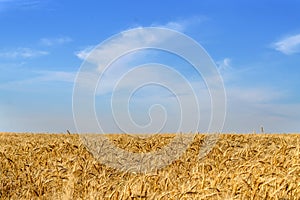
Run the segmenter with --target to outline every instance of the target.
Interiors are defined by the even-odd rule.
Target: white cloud
[[[16,80],[5,82],[0,83],[0,89],[9,90],[26,90],[27,87],[33,85],[38,85],[38,83],[47,82],[60,82],[73,83],[75,79],[77,73],[76,72],[56,71],[31,71],[30,74],[31,74],[30,78],[25,79],[21,80]]]
[[[117,38],[114,38],[114,43],[110,42],[110,46],[106,45],[101,48],[96,50],[100,52],[97,55],[101,53],[103,56],[99,57],[95,56],[99,60],[104,59],[104,57],[109,57],[110,59],[111,55],[115,55],[114,51],[120,51],[124,49],[130,49],[135,46],[138,46],[138,44],[144,44],[145,46],[150,44],[153,43],[153,44],[160,41],[165,39],[163,35],[159,37],[156,35],[150,35],[146,37],[138,37],[139,35],[144,34],[143,27],[135,27],[140,29],[139,33],[137,31],[131,35],[128,35],[132,33],[128,33],[124,32]],[[165,24],[164,25],[152,24],[152,26],[173,29],[179,31],[183,31],[185,28],[185,24],[173,21]],[[97,45],[92,45],[88,46],[82,50],[75,52],[75,55],[79,58],[83,60],[87,58],[87,57],[92,51],[96,46]],[[94,61],[97,59],[95,58],[89,58],[90,61]],[[124,37],[128,38],[126,42],[125,43],[123,39]]]
[[[69,82],[73,83],[75,79],[76,75],[76,72],[57,71],[56,71],[36,71],[35,73],[39,74],[35,79],[35,80],[40,81],[54,81]]]
[[[276,42],[272,45],[276,50],[281,52],[287,55],[290,55],[295,53],[299,53],[300,51],[300,34],[295,35],[291,36],[285,38],[281,40]]]
[[[195,25],[198,25],[203,22],[209,19],[205,16],[194,16],[196,17],[192,17],[175,21],[171,21],[166,23],[166,24],[153,23],[151,26],[158,27],[167,28],[175,30],[180,32],[184,32],[190,28]]]
[[[20,47],[13,50],[4,50],[0,51],[0,57],[5,58],[9,58],[13,59],[18,58],[30,58],[42,56],[50,54],[48,53],[50,52],[45,51],[30,49],[32,48],[26,48]]]
[[[115,58],[121,52],[125,52],[141,46],[152,46],[157,44],[166,42],[173,43],[172,39],[173,35],[169,33],[154,34],[147,32],[141,27],[136,27],[138,31],[132,32],[123,32],[119,35],[117,37],[111,38],[109,44],[102,44],[102,46],[95,49],[96,45],[91,45],[87,47],[82,50],[75,52],[75,55],[79,58],[98,65],[98,70],[102,71],[107,63]],[[208,19],[205,17],[194,17],[189,19],[175,21],[171,21],[165,24],[157,24],[153,23],[151,26],[171,29],[182,32],[186,30],[192,25],[198,24]],[[135,59],[139,59],[135,54]],[[94,50],[91,56],[92,49]]]
[[[40,41],[41,44],[47,46],[61,45],[67,43],[72,42],[72,39],[69,37],[60,37],[56,38],[42,38]]]
[[[231,59],[229,58],[225,58],[221,61],[215,63],[217,64],[219,71],[222,72],[220,73],[225,72],[232,69],[231,64]]]
[[[163,25],[155,25],[158,27],[167,28],[175,30],[180,32],[184,32],[186,28],[186,25],[183,23],[177,22],[173,21],[175,22],[168,22],[167,24]],[[155,26],[154,24],[153,26]]]
[[[83,49],[79,51],[75,52],[75,54],[79,59],[84,60],[85,60],[92,51],[96,46],[97,45],[92,46],[91,44],[90,46],[88,46]]]
[[[78,52],[75,52],[75,54],[78,58],[83,59],[89,62],[97,65],[99,71],[103,71],[108,63],[118,58],[119,55],[125,52],[129,52],[140,47],[145,47],[149,46],[150,47],[163,42],[171,42],[173,35],[168,32],[162,32],[160,35],[145,31],[143,28],[138,28],[133,32],[123,32],[119,34],[119,35],[115,37],[110,39],[109,43],[104,43],[99,47],[93,49],[94,46],[90,46]],[[137,56],[135,59],[139,59]]]

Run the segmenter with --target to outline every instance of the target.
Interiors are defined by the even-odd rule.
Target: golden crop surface
[[[300,199],[300,134],[222,134],[211,152],[202,160],[198,160],[198,154],[204,135],[197,135],[194,142],[181,157],[170,165],[149,174],[137,174],[122,172],[99,163],[85,148],[77,134],[29,134],[1,133],[0,138],[0,199],[276,199],[281,200]],[[175,136],[171,134],[162,134],[143,139],[127,135],[108,135],[112,142],[120,147],[133,152],[147,152],[156,150],[167,144]]]

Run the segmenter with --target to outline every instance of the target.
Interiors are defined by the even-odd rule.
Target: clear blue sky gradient
[[[174,0],[159,1],[155,0],[149,1],[103,1],[37,0],[0,0],[0,131],[37,132],[64,132],[68,129],[75,132],[72,114],[72,94],[74,78],[82,62],[79,54],[88,48],[96,45],[109,37],[122,31],[137,27],[158,26],[172,27],[183,32],[201,44],[215,61],[223,77],[228,97],[228,109],[224,132],[248,132],[259,131],[262,124],[268,132],[300,132],[300,7],[300,1],[293,0],[281,1],[212,1],[206,0],[184,1]]]

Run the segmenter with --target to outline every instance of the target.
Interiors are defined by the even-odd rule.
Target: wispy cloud
[[[47,46],[61,45],[64,44],[72,42],[72,39],[70,37],[66,37],[65,35],[65,37],[49,38],[42,38],[40,41],[41,44]]]
[[[167,28],[175,30],[180,32],[184,32],[191,28],[193,26],[198,25],[209,19],[205,16],[194,16],[196,17],[192,17],[184,19],[178,20],[170,21],[164,24],[154,23],[150,26],[158,27]]]
[[[91,46],[93,45],[90,45],[81,50],[80,51],[76,51],[75,54],[79,59],[84,60],[85,60],[92,51],[96,46],[97,45]]]
[[[98,65],[98,70],[101,71],[105,68],[106,64],[120,54],[120,53],[130,51],[141,46],[145,47],[150,46],[148,47],[154,46],[158,44],[167,42],[172,43],[172,38],[174,35],[170,33],[165,32],[161,32],[161,34],[155,34],[144,30],[143,27],[137,27],[136,31],[132,32],[127,32],[125,31],[121,33],[116,37],[112,38],[109,43],[104,43],[101,47],[94,49],[97,45],[91,45],[87,47],[82,50],[75,52],[75,54],[78,58]],[[172,21],[165,24],[160,25],[156,24],[152,24],[152,26],[167,28],[173,29],[178,31],[182,31],[186,30],[187,26],[187,21]],[[134,59],[139,59],[136,54]],[[90,53],[93,51],[92,55]]]
[[[30,10],[39,8],[44,2],[39,0],[0,0],[0,11],[5,11],[13,9],[26,10]]]
[[[172,42],[172,34],[165,34],[163,31],[160,35],[145,31],[143,28],[138,28],[133,32],[123,32],[116,37],[112,39],[109,43],[105,43],[100,47],[95,48],[97,45],[92,45],[87,47],[82,50],[74,53],[80,59],[93,64],[93,65],[97,66],[97,72],[102,72],[111,61],[114,60],[116,61],[109,67],[105,73],[104,80],[101,91],[98,90],[98,93],[102,94],[111,92],[113,88],[118,80],[122,75],[127,73],[135,64],[140,62],[145,61],[145,57],[150,52],[138,52],[126,54],[124,57],[118,58],[119,55],[125,52],[128,52],[139,47],[153,46],[162,42]],[[95,78],[93,75],[97,73],[89,73],[85,76],[90,76],[90,78],[84,78],[88,88],[90,86],[89,82]],[[127,81],[125,85],[123,82],[122,88],[129,88],[132,86],[131,81]],[[175,23],[176,22],[170,22],[163,26],[175,26]],[[159,77],[160,73],[156,71],[156,75],[152,77]],[[148,71],[147,73],[151,74],[155,72]],[[181,25],[177,24],[178,28]]]
[[[295,35],[283,38],[283,39],[278,41],[271,45],[273,46],[275,50],[279,51],[287,55],[295,54],[300,52],[300,34],[296,34],[298,35]]]
[[[174,21],[171,21],[164,25],[157,25],[153,24],[153,26],[161,27],[163,28],[167,28],[175,30],[182,32],[184,32],[186,28],[186,24]]]
[[[0,53],[0,57],[5,58],[11,59],[24,58],[30,58],[42,56],[47,55],[50,53],[46,51],[32,49],[30,48],[18,47],[20,48],[18,48],[11,50],[1,50]]]
[[[76,72],[58,71],[36,71],[35,73],[39,75],[34,79],[37,81],[53,81],[68,82],[73,83],[75,79],[76,75]]]
[[[119,54],[117,53],[125,50],[123,49],[131,49],[136,46],[143,44],[145,46],[155,44],[169,40],[173,36],[170,34],[163,34],[158,36],[157,34],[149,34],[144,31],[142,26],[139,26],[140,30],[133,33],[131,32],[124,32],[119,35],[119,37],[115,38],[113,42],[110,42],[111,48],[104,44],[103,48],[99,48],[92,54],[96,55],[89,57],[87,61],[92,62],[96,62],[100,60],[106,60],[110,59],[114,55]],[[201,23],[207,19],[207,17],[202,16],[200,17],[194,17],[176,21],[170,21],[164,24],[154,23],[150,25],[156,27],[167,28],[175,30],[181,32],[185,32],[190,26]],[[83,60],[87,58],[87,57],[96,46],[97,45],[89,45],[89,46],[79,51],[75,52],[75,55],[79,58]],[[126,36],[126,42],[123,41]],[[101,54],[101,57],[97,56]],[[139,36],[143,35],[143,37]]]
[[[219,70],[221,73],[224,72],[225,72],[232,69],[231,63],[231,59],[229,58],[225,58],[221,61],[216,62],[217,65]]]
[[[38,83],[47,82],[58,82],[73,83],[75,79],[76,75],[77,72],[57,71],[32,71],[29,73],[30,77],[26,79],[20,80],[14,80],[0,83],[0,89],[9,90],[23,90],[29,86],[34,85],[38,87]]]
[[[152,46],[160,43],[169,41],[170,43],[173,35],[169,33],[161,33],[160,35],[152,33],[146,31],[142,28],[138,28],[133,32],[122,32],[121,34],[114,38],[108,43],[104,44],[100,47],[94,50],[92,45],[82,50],[74,53],[78,58],[83,59],[98,66],[98,70],[103,71],[108,63],[116,58],[121,54],[131,51],[142,46],[143,47]],[[89,53],[93,50],[92,54]],[[137,56],[135,59],[139,59]]]

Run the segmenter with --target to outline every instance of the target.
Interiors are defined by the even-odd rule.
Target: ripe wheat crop
[[[78,135],[74,134],[31,134],[1,133],[0,138],[0,199],[276,199],[281,200],[300,199],[300,135],[296,134],[221,134],[219,140],[212,150],[202,159],[198,160],[198,152],[205,136],[200,134],[196,136],[195,140],[181,157],[168,166],[148,174],[138,174],[122,172],[100,163],[90,154],[82,143]],[[159,149],[168,143],[175,136],[171,134],[162,134],[147,138],[140,138],[122,134],[117,135],[106,135],[118,147],[134,152],[147,152]]]

